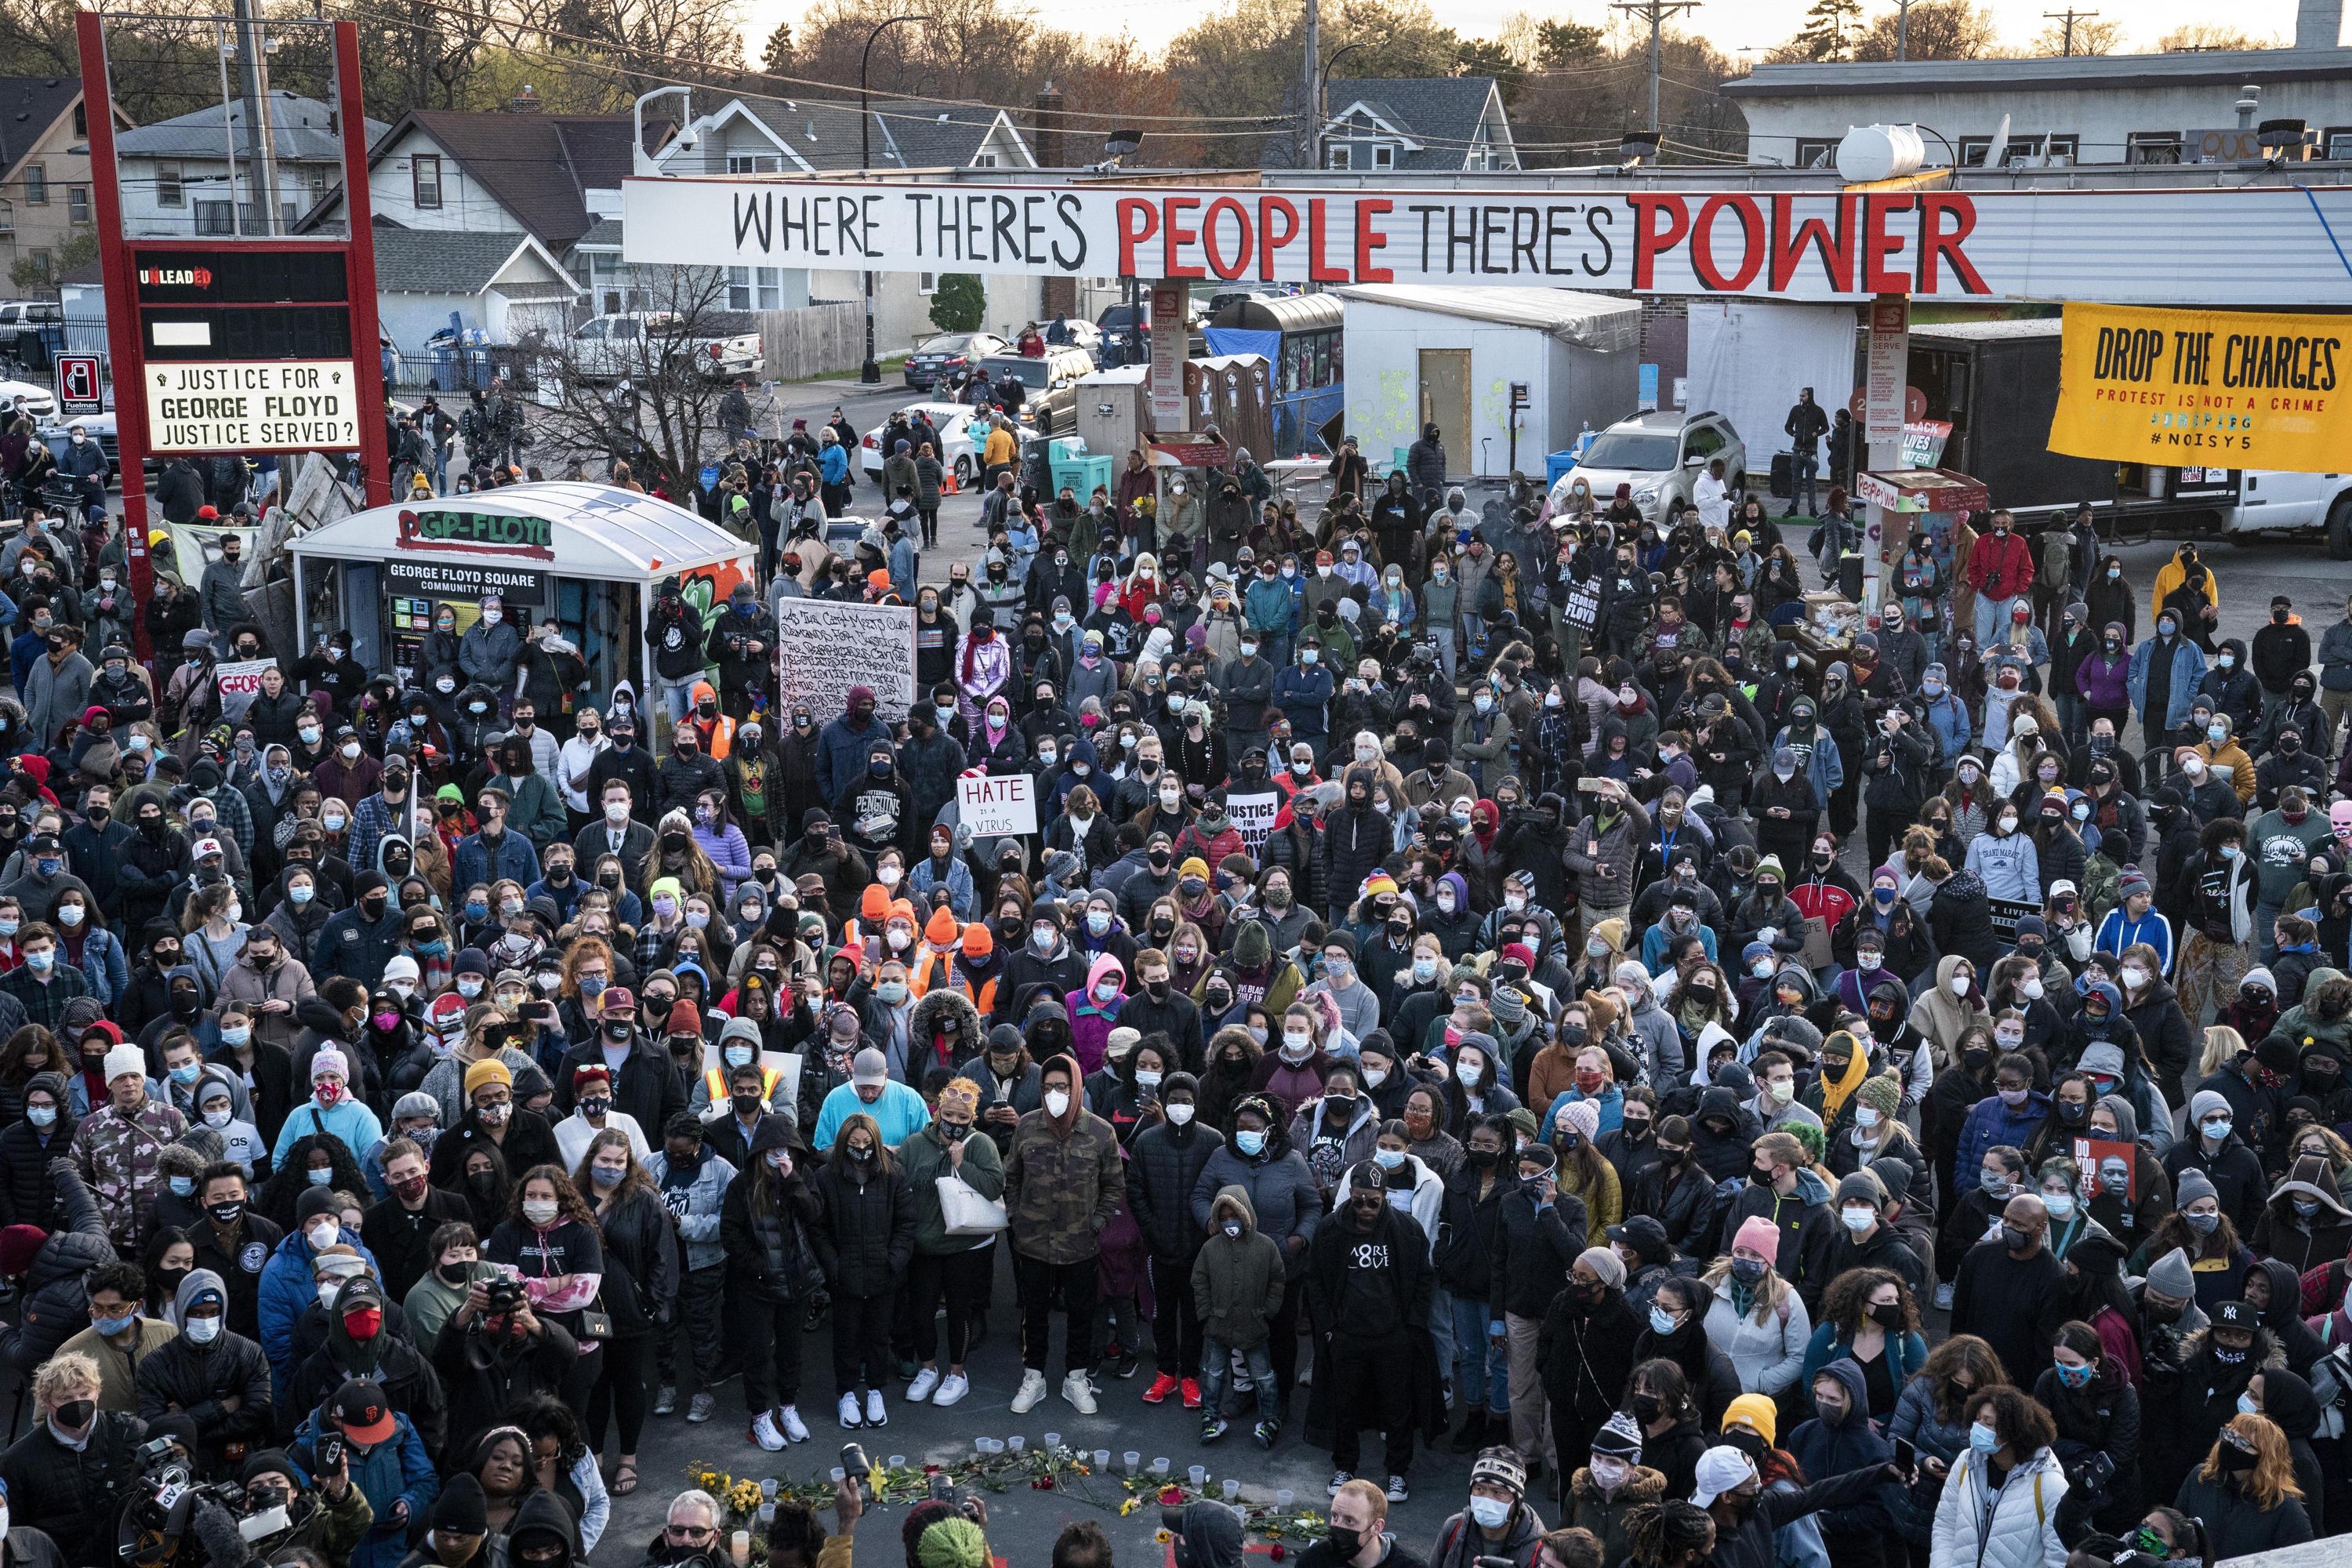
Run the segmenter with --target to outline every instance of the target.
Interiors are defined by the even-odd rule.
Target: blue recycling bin
[[[1556,486],[1563,476],[1577,465],[1578,455],[1574,448],[1546,454],[1547,491]]]

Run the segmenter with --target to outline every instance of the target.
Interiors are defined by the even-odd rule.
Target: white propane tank
[[[1850,128],[1836,149],[1835,165],[1842,178],[1850,184],[1868,184],[1904,176],[1918,171],[1925,163],[1925,142],[1915,126],[1907,124],[1877,124]]]

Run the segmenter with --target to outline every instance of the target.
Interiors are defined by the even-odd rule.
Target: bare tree
[[[637,269],[639,307],[628,319],[635,325],[625,338],[611,331],[593,339],[573,334],[526,342],[537,367],[540,406],[531,416],[536,457],[549,472],[574,460],[593,475],[615,458],[627,458],[649,487],[659,474],[673,497],[685,494],[707,453],[720,444],[718,407],[730,383],[708,372],[698,346],[709,339],[751,330],[745,314],[728,310],[728,275],[719,268],[643,268]]]
[[[1902,33],[1904,57],[1914,60],[1961,59],[1996,57],[2003,53],[1997,41],[1995,25],[1990,10],[1970,0],[1916,0],[1908,7],[1907,26]],[[1898,14],[1891,10],[1873,18],[1858,41],[1853,58],[1862,61],[1889,61],[1897,58]]]
[[[2253,34],[2233,25],[2212,22],[2194,22],[2176,27],[2160,36],[2154,47],[2160,52],[2220,51],[2266,49],[2279,47],[2274,36]]]

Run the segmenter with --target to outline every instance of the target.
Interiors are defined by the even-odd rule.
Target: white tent
[[[329,523],[291,542],[296,554],[315,558],[381,562],[402,552],[402,512],[462,511],[538,520],[549,525],[551,555],[536,563],[560,576],[603,581],[647,581],[747,555],[751,546],[691,511],[655,497],[606,485],[548,480],[436,500],[428,507],[397,504],[372,508]],[[480,558],[495,562],[508,557],[503,550],[484,548]]]

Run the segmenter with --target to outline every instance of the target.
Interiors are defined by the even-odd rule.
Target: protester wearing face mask
[[[1013,1405],[1022,1415],[1046,1399],[1047,1341],[1052,1309],[1057,1298],[1068,1316],[1061,1397],[1081,1414],[1092,1414],[1097,1401],[1089,1375],[1099,1237],[1125,1194],[1117,1139],[1107,1123],[1084,1109],[1078,1098],[1083,1071],[1075,1058],[1064,1054],[1045,1063],[1041,1075],[1042,1106],[1019,1120],[1005,1163],[1005,1196],[1014,1265],[1023,1287],[1024,1373]]]
[[[5,1468],[7,1518],[12,1524],[47,1533],[69,1563],[99,1563],[115,1557],[121,1507],[129,1500],[143,1469],[135,1449],[146,1438],[141,1419],[126,1411],[100,1409],[100,1369],[90,1355],[79,1353],[51,1357],[41,1364],[31,1384],[34,1426],[11,1454]]]
[[[2062,1561],[2067,1552],[2058,1537],[2055,1521],[2068,1485],[2064,1470],[2053,1450],[2057,1432],[2045,1409],[2014,1386],[2000,1385],[1975,1390],[1961,1411],[1968,1426],[1968,1447],[1952,1459],[1935,1515],[1936,1561],[1979,1563],[1990,1568]]]
[[[348,1058],[337,1048],[326,1047],[314,1053],[310,1065],[311,1096],[286,1118],[273,1150],[273,1163],[282,1163],[298,1138],[322,1133],[336,1135],[351,1150],[373,1148],[383,1137],[382,1124],[373,1109],[350,1092]]]

